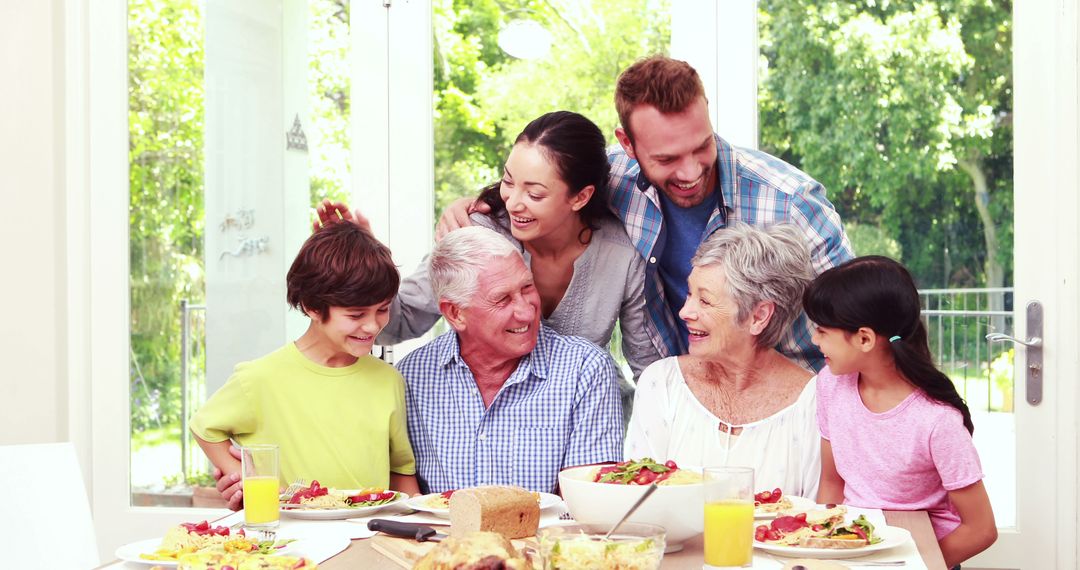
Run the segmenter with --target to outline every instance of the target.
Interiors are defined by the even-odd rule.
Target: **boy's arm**
[[[842,504],[844,496],[844,482],[836,470],[830,441],[822,437],[821,442],[821,474],[817,498],[818,504]]]
[[[206,441],[197,435],[193,434],[197,442],[212,463],[225,474],[239,473],[241,470],[241,462],[230,452],[231,440],[226,440],[214,443]]]
[[[207,441],[192,433],[193,436],[208,458],[215,467],[213,474],[216,481],[216,487],[222,497],[228,504],[228,508],[235,511],[243,507],[241,468],[239,457],[239,450],[231,444],[229,440],[213,443]]]
[[[983,483],[980,481],[966,487],[948,492],[949,501],[956,507],[962,523],[939,542],[947,567],[956,566],[988,548],[997,540],[997,529],[992,509]]]
[[[390,488],[394,490],[406,493],[409,496],[419,495],[420,491],[417,480],[415,475],[404,475],[390,472]]]

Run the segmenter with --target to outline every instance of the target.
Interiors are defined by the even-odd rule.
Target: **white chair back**
[[[74,446],[69,443],[0,446],[0,532],[0,550],[3,560],[0,564],[3,568],[65,569],[85,570],[98,566],[100,562],[92,516]]]

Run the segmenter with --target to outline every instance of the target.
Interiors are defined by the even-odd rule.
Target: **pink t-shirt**
[[[972,485],[983,478],[981,465],[970,435],[964,427],[961,412],[950,406],[931,399],[918,389],[894,408],[883,413],[875,413],[866,408],[858,391],[858,373],[836,376],[826,367],[818,374],[817,387],[818,424],[822,437],[830,441],[837,472],[845,482],[844,503],[852,506],[890,510],[927,510],[939,541],[961,524],[959,516],[946,493]]]

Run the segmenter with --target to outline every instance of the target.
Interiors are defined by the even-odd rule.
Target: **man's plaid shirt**
[[[815,272],[820,273],[853,257],[852,249],[837,213],[826,197],[824,187],[801,171],[777,158],[757,150],[734,147],[715,134],[718,153],[717,171],[720,194],[718,205],[710,217],[702,241],[717,230],[736,220],[761,227],[783,222],[793,224],[806,236]],[[655,249],[663,227],[663,220],[657,187],[645,178],[636,160],[629,157],[618,144],[607,150],[611,168],[607,196],[611,210],[621,219],[634,246],[647,262],[645,294],[648,314],[647,330],[657,347],[669,354],[684,354],[687,350],[665,296],[663,283],[659,274]],[[781,339],[780,348],[787,355],[817,371],[824,363],[819,351],[811,342],[811,325],[805,315],[801,314],[788,334]],[[678,309],[684,301],[672,299],[671,303]]]

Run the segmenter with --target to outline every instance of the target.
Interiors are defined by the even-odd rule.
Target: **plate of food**
[[[284,554],[293,550],[295,541],[291,539],[285,539],[274,541],[259,541],[245,536],[242,531],[233,532],[229,527],[212,525],[205,520],[198,523],[183,523],[170,529],[164,537],[148,539],[127,544],[118,548],[115,552],[116,557],[128,562],[167,567],[176,566],[180,556],[193,553],[241,553]]]
[[[404,503],[407,507],[439,516],[449,518],[449,501],[455,490],[450,490],[440,493],[432,493],[410,498]],[[560,504],[562,500],[559,496],[550,493],[536,492],[531,493],[536,496],[541,511]]]
[[[255,568],[266,570],[295,570],[303,568],[317,568],[317,564],[313,560],[293,555],[271,555],[252,553],[191,553],[181,556],[178,566],[181,570],[211,570],[223,568],[238,568],[242,569]]]
[[[911,540],[911,534],[903,528],[885,526],[875,527],[862,515],[850,522],[845,522],[846,508],[842,506],[799,513],[793,516],[779,515],[767,525],[760,525],[755,528],[754,547],[775,555],[800,558],[837,559],[853,558],[897,547]]]
[[[755,519],[771,519],[782,513],[789,513],[793,511],[807,511],[815,508],[816,504],[813,500],[802,497],[784,494],[780,488],[776,488],[771,491],[766,490],[754,495],[755,503],[755,509],[754,513]]]
[[[280,503],[282,516],[299,519],[318,520],[346,519],[371,514],[393,504],[406,500],[404,493],[378,488],[370,488],[354,490],[340,490],[323,487],[315,480],[308,487],[300,489],[287,501]]]

